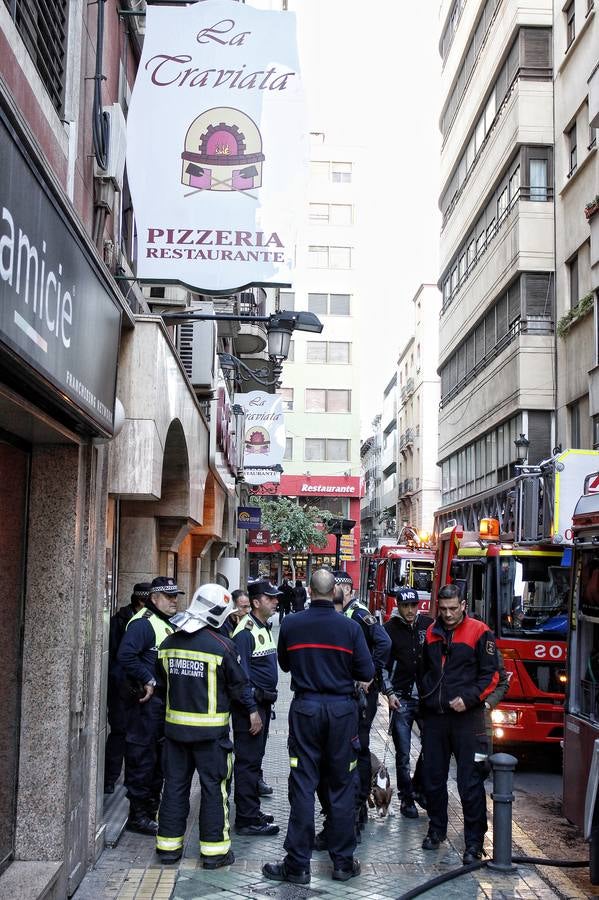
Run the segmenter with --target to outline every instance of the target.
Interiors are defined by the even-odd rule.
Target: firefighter
[[[448,811],[447,779],[451,754],[455,755],[457,766],[457,783],[463,811],[465,847],[463,862],[468,864],[481,859],[487,824],[484,781],[487,771],[488,742],[484,714],[484,702],[497,686],[499,679],[495,637],[486,624],[467,615],[457,585],[451,584],[443,587],[438,594],[438,617],[427,630],[422,655],[422,667],[419,688],[423,711],[423,741],[424,773],[429,829],[421,847],[426,850],[436,850],[447,837]]]
[[[162,863],[174,863],[181,857],[188,813],[190,789],[194,772],[198,772],[201,790],[199,821],[200,856],[204,868],[213,869],[234,863],[229,830],[229,796],[233,747],[229,737],[229,723],[231,698],[243,704],[248,713],[250,732],[256,736],[263,727],[245,674],[238,661],[234,643],[217,631],[235,606],[226,588],[208,583],[197,590],[187,611],[173,617],[172,623],[180,629],[165,640],[159,650],[158,676],[166,686],[166,704],[164,754],[165,782],[159,817],[159,829],[156,839],[156,851]]]
[[[271,836],[279,833],[279,827],[273,823],[273,817],[262,813],[260,806],[260,796],[264,796],[264,787],[269,794],[273,790],[263,782],[261,775],[262,761],[265,753],[273,704],[277,698],[278,671],[276,649],[271,633],[269,622],[276,608],[279,592],[269,581],[262,579],[248,585],[251,610],[239,623],[233,635],[233,640],[240,658],[241,665],[247,675],[263,726],[259,734],[252,734],[248,724],[247,710],[237,703],[233,704],[233,726],[235,746],[234,783],[234,796],[236,812],[235,833],[248,836]]]
[[[138,693],[127,722],[125,778],[130,808],[127,828],[138,833],[155,835],[157,831],[156,817],[163,781],[161,759],[164,722],[164,690],[156,683],[156,664],[158,649],[162,642],[173,630],[169,618],[177,611],[177,595],[182,594],[173,578],[159,576],[152,581],[145,607],[130,619],[119,647],[117,658],[132,691]]]
[[[291,672],[291,687],[295,694],[290,707],[288,744],[290,761],[289,788],[290,814],[285,842],[286,857],[281,862],[264,864],[262,872],[268,879],[303,884],[310,883],[310,863],[314,838],[314,795],[319,784],[327,791],[328,849],[334,866],[333,879],[345,881],[360,874],[360,863],[353,856],[356,844],[354,812],[357,785],[355,773],[357,753],[359,749],[357,704],[354,694],[354,682],[370,683],[376,672],[361,629],[356,623],[338,614],[333,607],[335,580],[330,568],[316,568],[310,580],[311,605],[303,614],[285,617],[279,633],[278,658],[282,671]]]
[[[359,791],[356,812],[356,824],[359,828],[363,827],[368,817],[367,799],[370,793],[372,777],[369,740],[372,723],[376,714],[380,689],[390,690],[390,686],[385,673],[391,648],[391,640],[383,627],[353,593],[353,579],[347,572],[335,570],[335,583],[341,587],[344,595],[343,613],[358,624],[362,630],[375,667],[375,677],[369,688],[359,684],[357,686],[361,708],[359,726],[360,750],[358,759]]]

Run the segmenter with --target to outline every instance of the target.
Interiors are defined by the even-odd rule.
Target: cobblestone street
[[[362,864],[362,875],[348,883],[333,882],[331,878],[332,865],[325,851],[313,855],[311,885],[303,887],[269,881],[260,874],[263,863],[280,859],[289,811],[287,796],[288,757],[286,748],[288,707],[290,699],[288,675],[281,675],[277,717],[272,723],[264,769],[267,782],[273,786],[275,794],[262,800],[263,811],[274,814],[282,833],[271,838],[244,838],[233,834],[234,866],[214,871],[205,871],[199,865],[197,812],[199,795],[196,783],[186,837],[184,857],[178,867],[160,867],[154,852],[154,839],[125,832],[116,848],[106,849],[94,869],[88,873],[75,895],[75,900],[209,900],[213,898],[281,898],[285,900],[306,900],[310,898],[367,897],[371,900],[390,900],[440,874],[461,866],[463,847],[461,811],[455,780],[450,780],[450,822],[448,840],[438,852],[425,852],[420,847],[427,828],[427,819],[423,812],[417,820],[409,820],[399,815],[399,804],[394,796],[392,807],[394,815],[380,820],[371,815],[356,853]],[[581,898],[588,897],[561,870],[520,866],[516,874],[505,876],[484,868],[431,890],[426,896],[432,898],[553,898]],[[518,809],[514,807],[514,855],[543,856],[543,852],[518,826]],[[371,746],[379,758],[383,757],[386,738],[387,708],[383,700],[373,727]],[[387,757],[394,783],[394,762],[391,749]],[[486,846],[487,853],[492,856],[491,827]],[[415,738],[413,749],[413,763],[418,751],[418,742]],[[234,822],[234,806],[230,818]]]

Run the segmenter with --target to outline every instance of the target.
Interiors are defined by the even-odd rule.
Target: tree
[[[325,547],[327,542],[327,531],[322,526],[332,518],[331,513],[316,506],[310,505],[302,506],[287,497],[281,497],[275,500],[267,498],[258,498],[257,502],[262,511],[261,527],[269,531],[273,540],[279,543],[288,557],[293,581],[295,581],[295,568],[292,553],[306,553],[311,546],[320,548]]]

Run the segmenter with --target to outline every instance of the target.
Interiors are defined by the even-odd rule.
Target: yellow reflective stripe
[[[227,756],[227,773],[220,785],[223,804],[224,821],[223,834],[223,841],[226,842],[228,841],[230,846],[230,833],[229,812],[228,795],[227,786],[231,778],[233,754],[229,753]]]
[[[206,842],[200,840],[200,851],[203,856],[214,856],[226,854],[231,849],[231,841],[227,840],[219,842]]]
[[[229,723],[230,713],[194,713],[178,711],[168,708],[166,715],[166,722],[173,724],[196,726],[205,727],[211,726],[226,725]]]
[[[518,548],[512,548],[508,549],[500,549],[498,554],[502,557],[520,556],[527,557],[544,557],[557,558],[562,556],[563,550],[525,550]],[[487,557],[487,547],[483,548],[461,548],[458,553],[458,557],[470,557],[483,558]]]
[[[156,848],[162,850],[176,850],[183,847],[184,837],[183,835],[178,837],[164,837],[157,834],[156,841]]]
[[[355,761],[350,762],[349,769],[350,772],[354,770],[356,768],[357,764],[357,760],[353,760]]]
[[[217,711],[217,672],[216,665],[210,662],[208,665],[207,687],[208,697],[208,715],[215,715]]]
[[[289,759],[290,767],[295,768],[298,766],[298,758],[296,757],[289,757]]]
[[[223,662],[223,657],[217,654],[213,654],[201,651],[186,650],[175,648],[169,648],[167,649],[160,649],[158,652],[159,658],[164,659],[174,658],[195,660],[205,662],[209,664],[219,665]]]

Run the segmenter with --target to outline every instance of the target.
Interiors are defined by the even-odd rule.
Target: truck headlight
[[[491,713],[491,717],[493,724],[510,725],[516,725],[518,720],[518,713],[514,710],[494,709]]]

